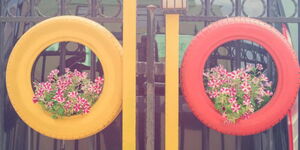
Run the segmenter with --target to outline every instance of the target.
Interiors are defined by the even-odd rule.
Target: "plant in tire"
[[[256,111],[265,105],[271,98],[273,94],[272,89],[272,82],[262,73],[263,69],[262,64],[258,64],[255,66],[251,65],[247,65],[247,67],[238,69],[231,72],[227,71],[222,65],[217,66],[210,69],[204,73],[204,81],[206,89],[206,92],[210,98],[213,102],[215,107],[222,115],[225,119],[225,123],[226,122],[234,123],[240,119],[248,119],[249,115]]]
[[[34,90],[33,102],[41,105],[43,109],[51,113],[53,118],[55,119],[59,117],[69,116],[89,113],[91,107],[95,103],[101,92],[103,87],[104,79],[100,76],[96,78],[94,82],[87,78],[89,73],[84,72],[80,72],[75,69],[73,73],[70,69],[66,67],[65,71],[65,75],[58,76],[59,70],[55,69],[51,71],[47,78],[49,79],[45,82],[34,82],[33,84],[35,91]]]

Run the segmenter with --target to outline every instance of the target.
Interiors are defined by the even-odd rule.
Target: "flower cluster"
[[[272,89],[272,82],[262,73],[263,67],[260,63],[255,66],[251,65],[247,65],[247,67],[238,69],[231,72],[227,71],[224,67],[220,65],[210,69],[204,73],[204,80],[206,88],[206,92],[211,99],[214,103],[215,107],[222,115],[227,121],[235,123],[239,119],[245,119],[249,117],[249,115],[259,109],[267,103],[271,98],[273,94]]]
[[[73,73],[70,69],[66,67],[65,74],[61,76],[58,76],[59,70],[55,69],[51,71],[47,78],[48,80],[45,82],[39,82],[41,83],[35,82],[33,83],[35,91],[34,93],[33,100],[34,103],[38,103],[47,111],[51,113],[53,118],[56,118],[64,116],[71,116],[73,115],[89,113],[91,107],[95,103],[101,92],[103,87],[104,81],[103,77],[97,77],[94,82],[87,78],[89,73],[84,72],[80,72],[75,69]]]

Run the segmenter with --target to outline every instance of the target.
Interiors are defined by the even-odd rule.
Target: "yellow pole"
[[[178,125],[179,127],[178,119],[179,111],[178,113],[179,107],[179,102],[178,98],[179,90],[178,80],[179,72],[178,74],[179,44],[179,14],[166,14],[166,74],[165,72],[166,79],[165,108],[165,135],[166,137],[165,150],[178,150]]]
[[[123,47],[124,51],[123,60],[123,108],[122,119],[123,117],[122,126],[122,150],[136,150],[136,91],[136,34],[136,0],[124,0],[123,3]]]

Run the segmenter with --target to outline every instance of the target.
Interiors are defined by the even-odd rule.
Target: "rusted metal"
[[[145,127],[146,133],[146,139],[145,137],[146,145],[146,150],[155,150],[155,84],[155,74],[154,70],[155,54],[155,43],[154,39],[155,33],[155,12],[156,6],[152,5],[148,5],[147,8],[147,44],[146,59],[147,63],[146,70],[146,77],[147,79],[146,83],[147,87],[146,110],[146,129]]]

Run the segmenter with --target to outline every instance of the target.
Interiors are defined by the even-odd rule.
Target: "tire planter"
[[[239,17],[227,18],[213,23],[198,33],[189,46],[185,54],[181,68],[181,84],[184,96],[192,111],[198,119],[209,127],[225,134],[238,135],[249,135],[258,133],[270,128],[281,120],[294,103],[299,87],[299,65],[295,56],[292,48],[285,38],[273,27],[263,22],[254,19]],[[206,61],[215,48],[216,48],[222,44],[234,40],[249,40],[257,43],[263,46],[273,58],[278,72],[278,79],[276,91],[271,100],[262,108],[251,115],[249,119],[241,120],[234,124],[225,124],[221,115],[214,107],[213,103],[206,94],[203,79],[204,68]]]
[[[74,16],[61,16],[49,19],[37,24],[25,33],[15,45],[9,58],[6,75],[6,83],[9,97],[12,104],[17,113],[25,123],[38,132],[47,136],[58,139],[67,139],[67,140],[84,138],[94,134],[100,131],[110,124],[114,120],[121,110],[121,99],[122,67],[121,53],[122,49],[116,38],[107,30],[99,24],[88,19]],[[85,45],[90,48],[101,61],[105,77],[105,83],[101,94],[96,102],[91,109],[90,113],[83,115],[79,115],[57,119],[52,119],[49,113],[43,110],[41,106],[32,102],[33,92],[31,84],[31,71],[35,60],[42,51],[52,44],[63,41],[68,41],[77,42]]]

